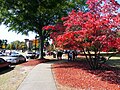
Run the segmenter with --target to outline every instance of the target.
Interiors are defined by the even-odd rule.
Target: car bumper
[[[12,60],[14,61],[8,60],[6,61],[12,64],[15,64],[20,62],[17,60]]]

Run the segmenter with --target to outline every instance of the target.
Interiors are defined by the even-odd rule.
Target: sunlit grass
[[[115,67],[119,67],[120,69],[120,57],[111,57],[109,61],[105,62],[111,66]]]
[[[120,55],[118,55],[111,57],[110,60],[109,60],[105,63],[113,67],[119,67],[120,69]],[[79,60],[86,60],[85,56],[80,56],[76,59]]]

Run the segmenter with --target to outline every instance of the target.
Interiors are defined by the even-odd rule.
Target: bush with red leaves
[[[100,70],[90,70],[86,63],[83,61],[78,61],[76,62],[67,62],[55,64],[52,67],[52,69],[54,73],[55,78],[58,84],[59,86],[59,84],[66,87],[76,88],[78,90],[78,89],[82,90],[80,89],[89,90],[120,90],[120,68],[114,68],[106,66]]]

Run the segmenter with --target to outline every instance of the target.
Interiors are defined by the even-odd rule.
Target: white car
[[[17,55],[13,55],[2,57],[0,58],[2,58],[6,61],[12,63],[10,64],[14,64],[24,62],[26,61],[26,59],[23,55],[19,55],[15,54]]]
[[[36,53],[34,52],[27,52],[26,54],[26,58],[29,59],[34,59],[36,57]]]
[[[4,53],[0,52],[0,56],[5,56]]]

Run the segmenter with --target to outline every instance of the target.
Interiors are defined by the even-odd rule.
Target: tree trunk
[[[44,47],[44,39],[42,33],[42,29],[40,29],[40,35],[39,33],[40,39],[40,45],[39,49],[40,53],[40,59],[43,59],[44,57],[43,51]]]
[[[40,37],[41,40],[40,45],[41,43],[40,47],[41,53],[40,57],[41,55],[40,59],[43,59],[44,57],[43,48],[44,50],[44,43],[43,36]]]

